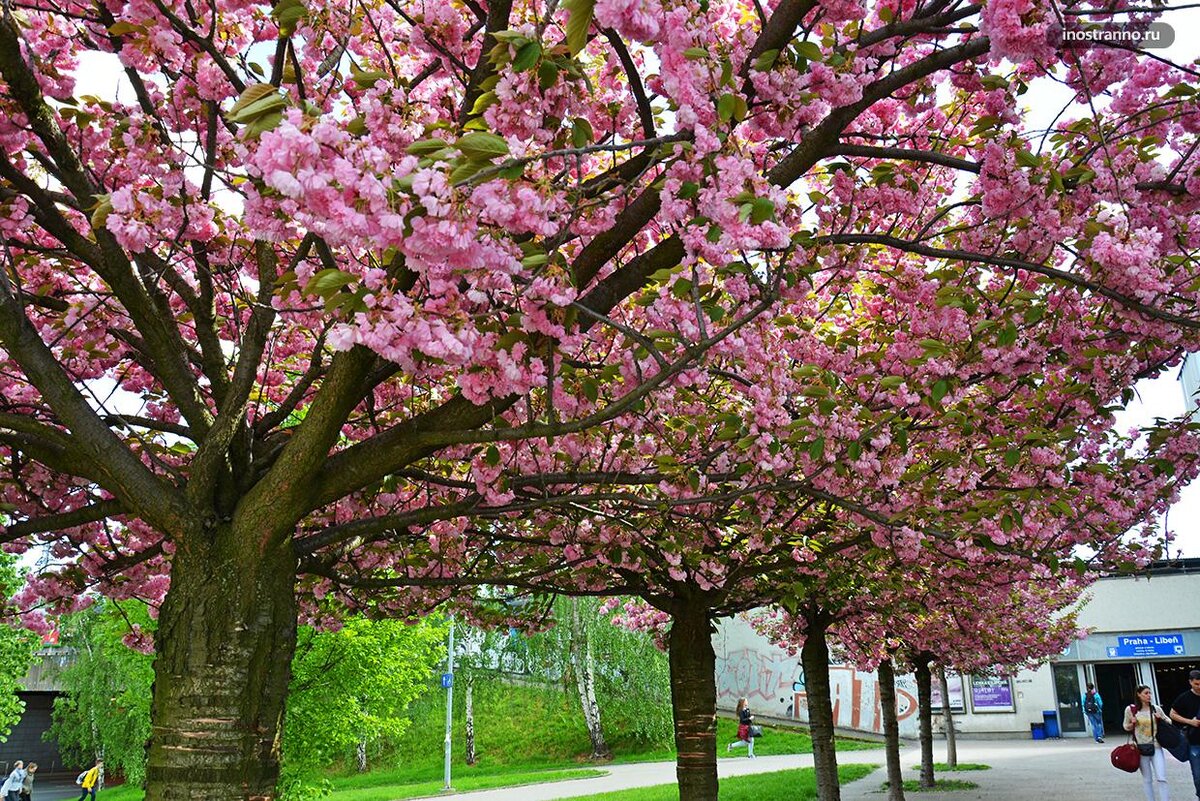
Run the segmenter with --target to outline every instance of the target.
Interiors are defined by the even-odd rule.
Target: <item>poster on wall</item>
[[[949,692],[951,713],[965,713],[965,697],[963,685],[963,679],[961,675],[948,673],[946,678]],[[932,684],[931,709],[935,714],[943,711],[940,682],[935,677]]]
[[[973,675],[970,682],[971,692],[972,711],[976,713],[997,712],[1015,712],[1011,679],[986,676],[977,676]]]

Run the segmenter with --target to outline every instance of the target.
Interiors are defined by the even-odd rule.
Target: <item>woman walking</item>
[[[1133,733],[1134,739],[1141,753],[1140,765],[1146,801],[1155,801],[1154,785],[1158,785],[1159,801],[1169,801],[1169,790],[1165,767],[1164,750],[1158,746],[1155,736],[1158,724],[1169,720],[1160,708],[1151,703],[1151,689],[1145,685],[1140,685],[1135,689],[1134,703],[1126,708],[1124,718],[1124,729]]]
[[[38,766],[36,762],[30,762],[26,769],[26,775],[23,781],[19,796],[20,801],[31,801],[32,795],[32,789],[36,771]]]
[[[16,760],[14,769],[0,788],[4,801],[18,801],[19,793],[26,775],[22,760]]]
[[[727,746],[727,752],[734,748],[744,745],[748,747],[748,754],[749,758],[755,758],[753,739],[750,735],[750,726],[753,721],[753,716],[749,711],[747,698],[741,697],[738,702],[736,709],[739,723],[737,731],[738,739]]]

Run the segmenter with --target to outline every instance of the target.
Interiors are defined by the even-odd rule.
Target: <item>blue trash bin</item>
[[[1046,731],[1044,723],[1031,723],[1031,736],[1033,740],[1046,740]]]
[[[1043,715],[1045,734],[1046,738],[1061,738],[1061,735],[1057,713],[1055,710],[1044,710]]]

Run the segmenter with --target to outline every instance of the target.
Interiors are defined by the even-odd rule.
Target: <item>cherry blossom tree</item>
[[[668,615],[682,796],[716,798],[710,618],[775,597],[797,570],[867,541],[912,559],[931,537],[968,565],[1012,544],[1059,559],[1081,542],[1111,550],[1120,534],[1150,518],[1195,471],[1197,440],[1184,422],[1133,435],[1113,430],[1112,413],[1138,378],[1159,373],[1197,343],[1197,74],[1128,49],[1060,50],[1056,36],[1075,19],[1147,21],[1153,13],[1069,6],[1066,16],[1031,0],[886,2],[595,0],[373,0],[329,3],[154,0],[93,4],[6,0],[0,20],[0,221],[5,263],[0,279],[0,443],[11,464],[3,485],[8,548],[48,547],[57,566],[30,579],[22,601],[57,612],[86,602],[85,589],[160,602],[147,799],[273,797],[281,720],[297,626],[349,611],[409,615],[478,582],[588,594],[636,593]],[[1041,79],[1059,79],[1075,96],[1059,120],[1038,123],[1019,98]],[[122,88],[110,98],[76,92],[80,72],[119,64]]]

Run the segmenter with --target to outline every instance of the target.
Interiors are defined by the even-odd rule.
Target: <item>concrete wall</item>
[[[19,759],[26,763],[37,762],[40,774],[52,774],[64,770],[56,743],[42,739],[42,735],[50,728],[52,703],[58,693],[44,692],[19,692],[19,697],[25,702],[26,708],[19,723],[15,726],[6,741],[0,744],[0,770],[6,775],[11,771],[14,762]]]
[[[1185,401],[1185,408],[1190,410],[1198,408],[1200,401],[1197,397],[1197,392],[1200,388],[1200,354],[1189,354],[1184,363],[1179,377]]]
[[[807,696],[798,655],[791,655],[774,646],[740,618],[722,620],[714,637],[717,660],[718,708],[732,711],[739,697],[746,696],[755,715],[808,722]],[[1056,709],[1053,681],[1049,669],[1023,671],[1012,678],[1013,712],[975,712],[970,700],[969,677],[964,677],[968,696],[965,711],[954,714],[956,729],[967,736],[988,737],[1029,736],[1030,724],[1043,721],[1043,711]],[[831,665],[830,677],[835,725],[843,729],[882,734],[882,719],[877,676],[874,672],[859,670],[849,665]],[[918,737],[916,680],[910,675],[897,676],[897,713],[902,738]],[[956,697],[952,689],[952,704],[962,704]],[[941,720],[938,716],[934,727],[940,730]],[[940,708],[940,698],[935,695],[935,705]]]

